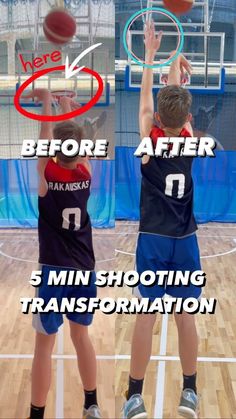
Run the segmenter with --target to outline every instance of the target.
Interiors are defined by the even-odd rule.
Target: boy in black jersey
[[[95,275],[94,269],[95,263],[92,240],[92,232],[90,219],[87,209],[87,202],[90,194],[91,174],[91,169],[87,158],[74,157],[70,158],[59,152],[55,159],[45,158],[39,158],[38,163],[39,187],[38,192],[39,220],[38,224],[39,244],[39,261],[42,274],[42,283],[37,290],[37,297],[43,298],[46,304],[51,298],[57,298],[59,303],[64,298],[92,298],[96,296]],[[36,313],[33,318],[33,325],[36,330],[35,350],[32,371],[32,382],[30,419],[43,419],[46,401],[50,385],[51,377],[51,357],[57,332],[63,321],[63,316],[59,313]],[[85,400],[83,414],[83,418],[101,418],[100,412],[97,405],[96,388],[96,358],[93,346],[88,334],[88,326],[92,321],[92,314],[87,313],[83,314],[74,312],[66,314],[70,324],[70,333],[77,355],[79,370],[84,389]],[[62,140],[73,139],[79,143],[83,137],[82,129],[72,120],[59,123],[53,127],[51,122],[42,122],[39,139],[49,139],[53,138]],[[51,270],[58,272],[68,270],[74,270],[90,271],[90,286],[48,286],[47,281]],[[27,96],[36,98],[43,103],[42,114],[52,115],[52,102],[53,98],[50,92],[45,89],[37,89]],[[59,102],[63,114],[70,112],[79,105],[68,97],[62,97]]]
[[[136,255],[136,264],[139,274],[147,270],[158,271],[195,271],[201,269],[198,244],[195,232],[197,228],[193,213],[193,183],[191,174],[192,158],[184,157],[173,157],[168,153],[162,157],[154,157],[144,156],[141,164],[142,178],[140,209],[140,224]],[[154,117],[159,126],[154,126],[153,73],[152,68],[144,68],[142,81],[139,118],[141,139],[145,137],[150,137],[155,145],[159,137],[188,137],[193,136],[190,110],[192,99],[190,93],[185,89],[181,87],[181,77],[185,71],[191,73],[191,67],[185,58],[180,55],[171,65],[168,80],[168,86],[161,89],[158,95],[158,112]],[[126,402],[123,409],[123,418],[146,418],[147,414],[141,394],[146,370],[151,354],[153,326],[157,315],[141,314],[137,317],[132,342],[130,376]],[[198,342],[194,316],[184,312],[175,316],[179,338],[179,352],[183,373],[183,389],[178,411],[180,415],[197,419],[198,400],[196,386],[196,377]],[[198,287],[179,287],[159,286],[147,287],[140,285],[135,293],[139,298],[146,297],[152,301],[156,298],[162,298],[166,293],[174,297],[186,298],[191,297],[199,298],[201,292]],[[161,44],[162,33],[155,35],[154,22],[148,23],[145,30],[146,63],[152,65],[156,54]]]

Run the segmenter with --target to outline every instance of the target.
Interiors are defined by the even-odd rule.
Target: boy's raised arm
[[[153,88],[153,68],[144,68],[143,72],[141,90],[140,101],[139,118],[139,122],[141,139],[149,135],[153,124],[154,112]],[[145,45],[145,60],[146,64],[152,65],[154,61],[155,56],[160,47],[162,36],[162,32],[159,32],[157,36],[155,34],[155,29],[154,22],[147,22],[145,30],[145,37],[144,41]]]
[[[72,99],[68,97],[62,97],[60,100],[60,105],[62,112],[63,113],[67,113],[72,111],[81,107],[81,104]],[[91,173],[91,167],[88,156],[86,156],[81,158],[81,161],[83,161],[83,163],[87,168],[90,173]],[[75,121],[74,117],[69,120]]]
[[[182,55],[180,54],[171,64],[168,77],[168,85],[176,85],[180,86],[181,84],[181,77],[184,76],[185,71],[189,74],[193,73],[192,72],[192,68],[190,64],[186,58]],[[175,52],[174,50],[172,54],[176,53]]]
[[[168,78],[168,85],[174,85],[181,86],[181,77],[185,75],[183,74],[186,72],[190,74],[192,73],[192,68],[190,64],[186,58],[182,55],[180,54],[176,59],[176,60],[172,62],[170,68]],[[193,137],[193,131],[192,126],[190,122],[186,122],[185,127],[189,132]],[[173,55],[175,52],[174,50]]]
[[[61,108],[62,113],[68,113],[72,111],[81,107],[81,104],[70,98],[65,96],[62,96],[59,103]],[[75,118],[71,118],[70,120],[75,121]]]
[[[45,115],[52,115],[52,110],[51,106],[52,102],[52,96],[50,92],[46,89],[40,88],[36,89],[35,89],[31,92],[24,96],[25,99],[33,98],[37,101],[35,102],[42,102],[42,114]],[[44,121],[41,123],[40,130],[39,139],[46,139],[51,140],[53,137],[52,122],[48,122]]]
[[[32,90],[33,91],[28,94],[23,97],[26,99],[33,98],[38,102],[42,102],[42,115],[48,115],[48,116],[52,115],[52,96],[50,92],[46,89],[40,88]],[[50,141],[53,137],[53,129],[52,122],[42,121],[40,127],[39,139],[46,139]],[[39,161],[39,166],[40,164],[45,166],[47,164],[48,158],[40,158]]]
[[[52,96],[50,92],[46,89],[35,89],[28,94],[23,97],[27,99],[32,98],[36,99],[36,102],[42,102],[42,115],[52,115]],[[38,160],[37,168],[39,176],[39,196],[44,196],[47,192],[48,187],[44,175],[45,169],[49,159],[48,157],[40,157]],[[39,139],[46,139],[50,141],[53,137],[53,129],[52,122],[42,121],[40,128]]]

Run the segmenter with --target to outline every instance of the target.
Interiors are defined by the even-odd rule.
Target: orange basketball
[[[163,2],[165,6],[167,9],[175,14],[184,14],[190,11],[193,6],[194,2],[194,0],[163,0]]]
[[[49,41],[56,44],[62,45],[71,41],[76,32],[76,22],[73,16],[63,8],[53,8],[48,14],[45,18],[43,25],[44,34]]]

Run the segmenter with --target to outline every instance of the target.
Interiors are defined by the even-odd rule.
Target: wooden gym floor
[[[0,375],[1,379],[0,396],[0,419],[24,419],[28,416],[30,399],[30,375],[34,345],[34,334],[31,324],[31,314],[21,314],[20,297],[30,297],[34,295],[34,289],[28,282],[32,271],[38,268],[37,230],[0,230],[0,273],[1,283],[0,304],[2,308],[0,344],[1,351],[0,356]],[[54,352],[52,382],[47,404],[45,419],[76,419],[81,418],[83,402],[83,390],[78,372],[74,349],[70,340],[68,323],[65,319],[64,326],[60,330]],[[98,396],[104,418],[115,418],[114,386],[115,350],[115,317],[102,314],[97,311],[90,332],[95,348],[98,359]],[[109,270],[114,269],[114,230],[95,230],[93,238],[97,263],[97,270]],[[113,289],[100,288],[97,293],[101,298],[113,295]]]
[[[207,285],[204,293],[206,297],[215,297],[218,301],[215,315],[197,315],[197,321],[200,341],[199,352],[198,387],[201,397],[201,418],[236,418],[236,325],[235,310],[236,288],[236,224],[211,224],[200,226],[198,233],[202,259],[203,269],[207,274]],[[28,282],[32,269],[37,269],[37,230],[1,230],[0,235],[0,263],[1,287],[0,302],[2,308],[0,346],[0,374],[1,378],[0,401],[0,419],[27,418],[30,397],[30,373],[34,343],[33,333],[31,325],[31,315],[21,315],[20,297],[33,296],[34,291]],[[127,387],[129,365],[130,343],[135,316],[131,315],[114,315],[108,316],[97,312],[90,330],[98,358],[98,392],[103,418],[119,418],[122,405],[124,400],[123,395]],[[159,315],[155,326],[152,356],[145,382],[144,397],[150,418],[177,418],[177,408],[181,385],[181,371],[178,357],[176,329],[172,317]],[[54,352],[53,365],[53,380],[47,403],[46,418],[69,419],[81,418],[83,395],[81,383],[78,375],[74,350],[69,338],[68,325],[66,321],[60,330]],[[134,256],[137,233],[137,223],[118,222],[115,230],[94,230],[94,243],[97,262],[97,270],[126,270],[134,268]],[[127,287],[119,289],[99,288],[99,296],[131,296],[131,290]],[[116,250],[116,260],[114,260],[114,246]]]
[[[200,412],[200,418],[204,419],[217,418],[236,418],[236,324],[235,309],[236,287],[236,225],[211,223],[199,227],[198,234],[202,260],[202,266],[207,275],[207,284],[204,291],[204,296],[208,298],[213,297],[217,298],[217,306],[215,315],[197,315],[197,322],[199,337],[199,351],[198,390],[201,395]],[[152,357],[145,380],[144,395],[147,410],[150,418],[178,418],[177,409],[182,383],[182,374],[178,357],[178,346],[176,330],[172,315],[158,315],[154,331]],[[123,395],[127,387],[129,367],[128,355],[130,354],[130,340],[135,319],[134,315],[127,316],[126,314],[117,316],[116,323],[116,352],[117,356],[116,365],[116,417],[119,417],[119,413],[124,400]],[[134,270],[134,255],[138,228],[137,223],[119,222],[116,228],[117,235],[116,248],[117,269],[124,270]],[[127,287],[116,292],[127,296],[131,296],[131,289]]]

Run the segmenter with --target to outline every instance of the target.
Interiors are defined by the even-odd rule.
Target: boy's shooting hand
[[[59,101],[60,106],[64,109],[65,108],[67,108],[68,110],[69,106],[71,110],[75,110],[81,108],[81,104],[80,103],[76,101],[72,98],[66,96],[62,96]]]
[[[153,88],[153,68],[144,68],[143,73],[142,79],[140,99],[139,116],[139,123],[141,139],[150,134],[151,129],[153,125],[154,109],[154,103],[152,90]],[[156,36],[155,30],[155,26],[153,21],[147,21],[144,32],[145,56],[145,64],[153,65],[154,60],[157,52],[160,48],[163,32],[159,32]]]
[[[42,103],[42,114],[45,115],[51,116],[52,114],[52,109],[51,105],[53,101],[53,98],[51,92],[47,89],[41,88],[37,88],[26,94],[21,98],[27,99],[34,98],[36,103]],[[40,128],[39,139],[47,139],[51,140],[53,138],[52,123],[53,122],[47,121],[42,121],[41,124]],[[44,161],[48,159],[45,158],[41,158],[40,161]]]
[[[186,74],[184,73],[187,72],[190,76],[192,73],[192,67],[188,60],[185,58],[183,54],[180,54],[179,57],[179,62],[181,74],[182,75]]]
[[[192,73],[192,67],[190,63],[183,54],[179,54],[178,56],[172,64],[178,66],[182,76],[185,75],[186,71],[190,76]],[[172,51],[171,56],[175,55],[176,51]]]
[[[175,60],[171,63],[169,71],[168,81],[168,85],[176,85],[181,86],[181,80],[183,80],[186,76],[187,72],[190,76],[192,73],[192,69],[191,65],[188,60],[187,60],[183,54],[179,54]],[[170,57],[173,57],[176,53],[176,51],[172,51]]]
[[[34,98],[36,102],[36,103],[41,102],[47,102],[52,101],[52,95],[49,91],[48,89],[41,88],[40,88],[33,89],[33,90],[27,94],[23,95],[22,98],[27,99]]]
[[[157,52],[160,48],[163,33],[161,30],[156,36],[155,31],[155,26],[153,21],[149,22],[149,20],[146,24],[144,35],[144,42],[146,50],[146,63],[148,64],[152,64],[154,59]]]

